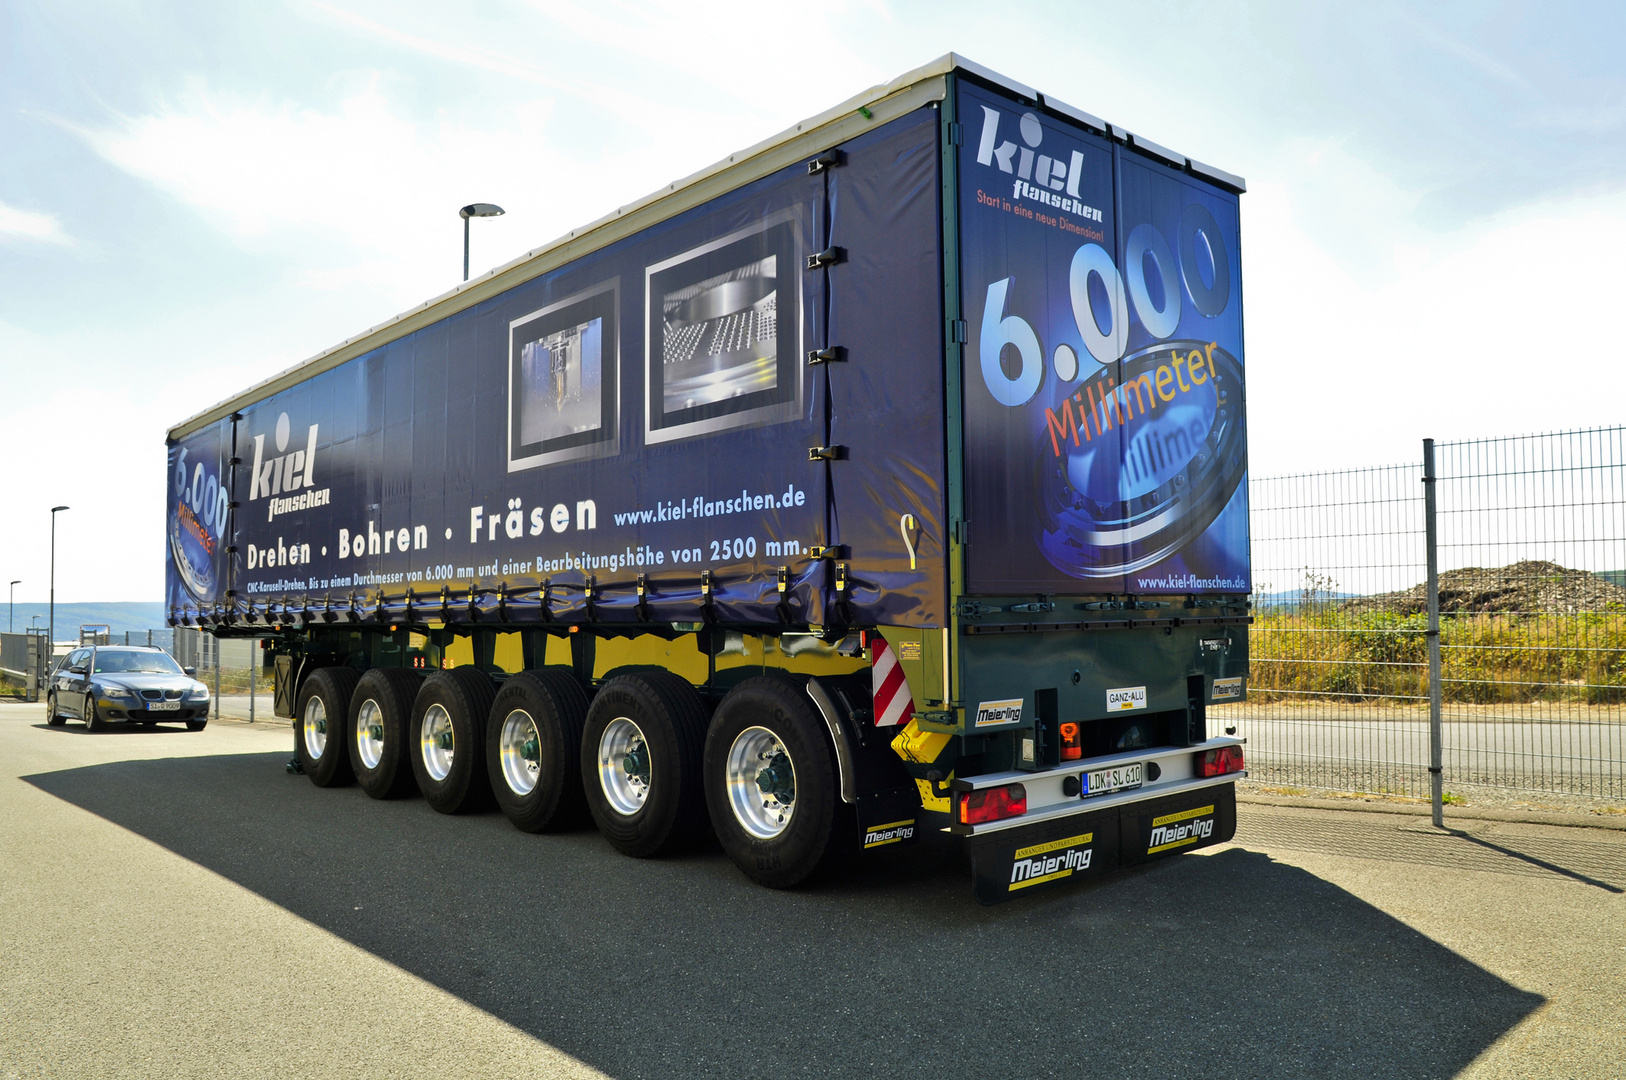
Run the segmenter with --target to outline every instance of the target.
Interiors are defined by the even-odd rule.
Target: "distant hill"
[[[1292,589],[1259,594],[1255,594],[1252,599],[1257,607],[1267,608],[1296,606],[1306,601],[1304,589]],[[1310,603],[1321,604],[1336,601],[1341,601],[1358,598],[1361,594],[1335,591],[1330,592],[1318,591],[1310,599]]]
[[[78,628],[84,624],[108,624],[115,638],[122,641],[125,631],[131,632],[133,642],[135,633],[165,627],[165,612],[163,602],[115,602],[59,603],[55,606],[56,641],[77,640]],[[0,597],[0,630],[25,630],[34,616],[38,616],[36,627],[45,627],[48,621],[49,604],[17,602],[14,615],[9,619],[4,597]]]

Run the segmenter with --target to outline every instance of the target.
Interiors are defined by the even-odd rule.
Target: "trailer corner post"
[[[1430,731],[1430,788],[1433,824],[1437,828],[1443,828],[1441,663],[1438,578],[1436,481],[1434,441],[1431,437],[1423,439],[1423,455],[1425,499],[1425,535],[1427,570],[1427,624],[1426,637],[1428,645]]]

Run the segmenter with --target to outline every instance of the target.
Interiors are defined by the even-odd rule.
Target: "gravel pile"
[[[1494,568],[1467,567],[1439,574],[1440,609],[1442,613],[1496,613],[1575,614],[1586,612],[1626,611],[1626,589],[1588,571],[1569,569],[1548,561],[1522,561],[1509,566]],[[1410,589],[1348,600],[1340,607],[1352,612],[1379,611],[1409,614],[1427,611],[1426,585],[1420,583]]]

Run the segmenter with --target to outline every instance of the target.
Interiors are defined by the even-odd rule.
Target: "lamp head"
[[[70,509],[70,507],[63,505],[52,507],[51,511],[53,514],[60,511],[64,511]]]
[[[473,217],[493,217],[503,215],[505,212],[503,208],[497,205],[489,203],[474,203],[462,207],[459,212],[460,217],[467,219]]]

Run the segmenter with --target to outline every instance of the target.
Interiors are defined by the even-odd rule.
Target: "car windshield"
[[[148,673],[181,674],[181,668],[164,652],[140,650],[112,650],[100,649],[95,652],[94,673]]]

